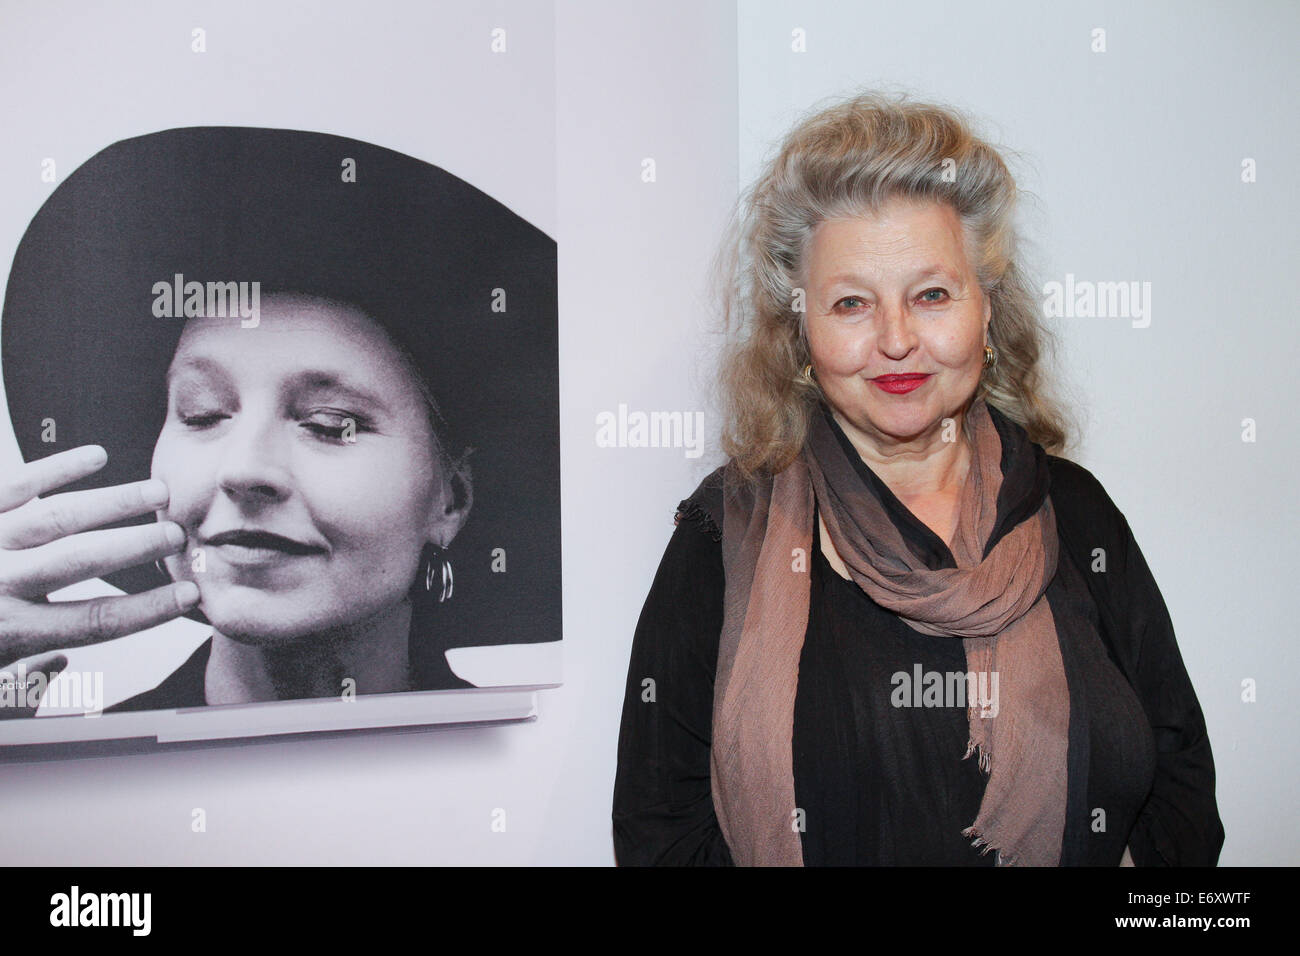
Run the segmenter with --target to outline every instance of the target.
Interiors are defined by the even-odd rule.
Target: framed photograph
[[[130,102],[110,103],[72,132],[48,124],[58,102],[19,106],[0,194],[0,257],[6,265],[0,344],[7,426],[0,435],[0,719],[0,753],[11,759],[67,748],[105,751],[196,740],[523,719],[535,715],[535,689],[560,684],[561,598],[553,16],[548,4],[509,4],[488,13],[471,4],[406,5],[409,30],[356,20],[384,41],[350,44],[340,23],[290,23],[290,11],[226,11],[208,23],[152,22],[176,42],[158,63],[158,37],[105,34],[125,46],[122,70],[145,70],[130,48],[148,49],[176,93],[169,106],[141,115]],[[301,102],[260,95],[277,71],[386,70],[393,95],[383,102]],[[248,83],[223,85],[202,66],[214,44],[250,46]],[[278,39],[272,56],[256,51],[269,35]],[[75,83],[52,95],[76,101]]]

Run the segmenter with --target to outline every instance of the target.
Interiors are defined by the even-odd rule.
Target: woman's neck
[[[357,624],[321,632],[286,645],[257,645],[238,642],[214,630],[211,650],[205,676],[205,696],[208,704],[222,704],[333,697],[342,697],[345,693],[368,694],[391,693],[413,689],[409,657],[409,633],[412,605],[404,600],[391,609]]]
[[[963,410],[951,425],[952,440],[946,440],[947,430],[939,429],[908,442],[892,442],[869,439],[846,421],[837,411],[833,414],[860,457],[901,502],[922,501],[957,495],[967,477],[971,460],[970,442],[964,430],[965,415]]]

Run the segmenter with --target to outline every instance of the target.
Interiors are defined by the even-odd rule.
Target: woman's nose
[[[895,303],[883,306],[879,309],[878,336],[878,346],[883,354],[894,360],[900,360],[914,349],[918,341],[911,310],[904,305]]]
[[[250,502],[283,500],[289,493],[290,486],[288,438],[271,417],[241,413],[227,433],[221,445],[217,477],[218,487],[231,498]]]

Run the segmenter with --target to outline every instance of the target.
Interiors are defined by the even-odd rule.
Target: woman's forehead
[[[965,271],[968,265],[960,219],[948,205],[937,203],[904,202],[900,200],[891,203],[875,213],[839,216],[824,220],[817,225],[808,248],[809,264],[814,272],[835,271],[840,264],[869,262],[878,266],[892,266],[901,271],[921,273],[948,271]]]
[[[381,327],[358,310],[347,305],[302,297],[268,296],[262,300],[257,325],[245,328],[238,318],[193,318],[186,323],[172,363],[173,372],[185,367],[210,368],[214,366],[265,378],[291,379],[306,370],[330,373],[339,378],[365,384],[376,390],[419,394],[407,364]]]

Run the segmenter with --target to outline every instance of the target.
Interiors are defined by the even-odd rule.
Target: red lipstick
[[[872,382],[884,391],[893,394],[904,394],[917,388],[930,378],[930,374],[901,374],[899,375],[885,375],[874,378]]]

